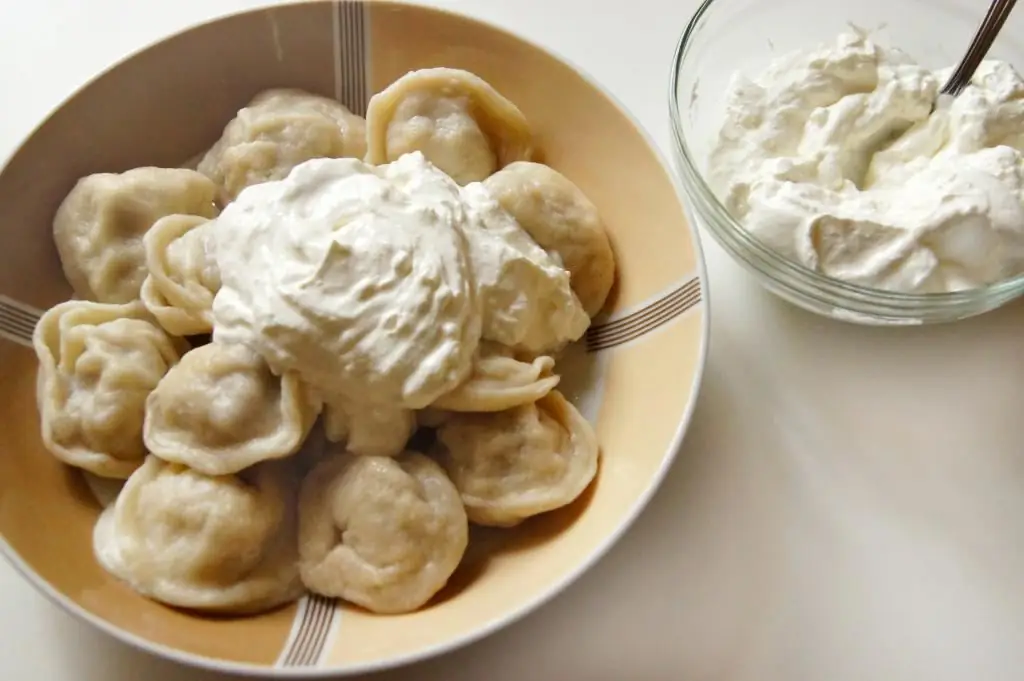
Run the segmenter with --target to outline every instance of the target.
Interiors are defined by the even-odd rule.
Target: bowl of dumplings
[[[11,157],[0,175],[4,228],[0,232],[0,550],[32,584],[70,612],[127,643],[189,665],[273,677],[347,675],[402,665],[468,644],[528,614],[583,574],[624,533],[656,490],[682,443],[700,384],[708,336],[702,255],[675,183],[643,129],[601,87],[558,57],[507,32],[456,14],[402,3],[306,2],[253,10],[187,29],[115,65],[68,98]]]

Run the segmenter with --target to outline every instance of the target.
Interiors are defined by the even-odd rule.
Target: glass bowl
[[[780,54],[830,41],[853,26],[865,29],[883,46],[898,47],[929,68],[935,69],[956,64],[983,16],[987,3],[964,0],[847,0],[704,0],[686,27],[678,43],[672,64],[669,102],[676,166],[690,201],[690,209],[699,226],[709,232],[734,259],[752,271],[761,284],[784,299],[813,312],[835,318],[871,325],[897,325],[947,322],[967,318],[996,308],[1024,293],[1024,276],[969,290],[930,294],[898,293],[851,284],[821,274],[788,259],[761,243],[730,215],[704,179],[705,161],[718,134],[727,83],[735,70],[754,75]],[[1023,11],[1010,16],[989,56],[1024,68]]]

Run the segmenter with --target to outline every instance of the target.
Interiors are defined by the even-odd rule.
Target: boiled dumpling
[[[120,174],[104,173],[89,175],[78,182],[58,208],[53,225],[53,234],[64,272],[77,297],[101,302],[120,303],[137,300],[147,272],[143,236],[158,219],[171,214],[185,214],[212,217],[217,213],[214,203],[217,188],[208,178],[192,170],[144,167],[130,170]]]
[[[502,412],[486,414],[455,414],[438,430],[439,458],[460,493],[470,520],[480,525],[513,526],[528,517],[564,506],[572,502],[585,490],[597,473],[599,454],[598,442],[592,427],[556,389],[537,402]]]
[[[147,450],[167,461],[182,464],[206,475],[230,475],[262,461],[290,457],[299,450],[319,411],[318,406],[294,373],[275,376],[260,356],[244,346],[212,343],[190,351],[160,382],[147,400],[144,436]]]
[[[393,456],[402,452],[415,430],[417,423],[414,411],[400,407],[386,407],[370,404],[359,404],[339,400],[326,402],[324,409],[325,431],[329,442],[344,443],[347,450],[352,454],[377,456]]]
[[[521,361],[515,357],[511,350],[495,344],[486,342],[481,344],[474,362],[473,372],[466,382],[434,402],[433,407],[437,409],[464,412],[493,412],[506,410],[516,406],[535,402],[556,387],[560,378],[552,373],[556,361],[549,356],[540,356],[529,362]]]
[[[531,162],[516,162],[502,169],[484,182],[486,188],[543,249],[558,256],[571,275],[571,285],[589,316],[594,317],[603,306],[613,285],[615,276],[615,260],[603,222],[595,206],[573,182],[548,166]]]
[[[452,413],[443,409],[435,407],[428,407],[416,412],[416,423],[419,428],[435,429],[441,426],[451,417]]]
[[[432,163],[461,184],[482,180],[513,161],[528,160],[532,155],[532,136],[526,119],[516,106],[481,78],[466,71],[448,68],[430,68],[410,72],[370,99],[367,115],[367,162],[374,164],[388,163],[409,152],[420,151]]]
[[[335,100],[294,89],[271,89],[258,94],[226,127],[221,137],[198,164],[198,170],[222,187],[222,201],[231,201],[247,186],[268,181],[284,179],[295,165],[314,158],[363,158],[366,148],[365,121]]]
[[[533,355],[549,354],[562,349],[567,343],[580,339],[590,324],[590,319],[571,287],[570,274],[559,262],[537,244],[485,189],[483,183],[474,183],[463,188],[462,192],[470,219],[466,224],[465,230],[483,315],[482,338]]]
[[[208,231],[214,223],[203,217],[188,215],[173,215],[159,219],[145,235],[144,242],[148,275],[144,282],[140,293],[142,302],[164,328],[170,333],[181,336],[212,333],[212,301],[220,285],[219,271],[208,242]]]
[[[295,481],[283,467],[263,464],[236,476],[209,477],[183,466],[151,456],[128,480],[114,504],[103,511],[95,527],[93,539],[95,557],[104,568],[143,595],[172,606],[196,610],[230,614],[249,614],[269,609],[299,597],[303,591],[297,568]]]
[[[139,302],[117,305],[80,301],[70,301],[53,306],[40,319],[34,333],[34,348],[39,361],[37,393],[43,443],[48,450],[61,461],[103,477],[124,479],[140,466],[146,453],[142,433],[146,398],[186,349],[182,341],[171,337],[157,325]]]
[[[445,585],[461,560],[468,543],[468,521],[457,491],[438,464],[422,454],[409,451],[397,457],[357,456],[345,453],[330,455],[311,472],[302,485],[299,506],[300,528],[299,536],[300,568],[303,581],[310,590],[329,597],[339,597],[377,613],[407,613],[422,606]]]

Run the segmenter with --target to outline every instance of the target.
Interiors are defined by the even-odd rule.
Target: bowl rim
[[[671,62],[668,97],[671,129],[683,180],[688,190],[694,195],[695,203],[703,208],[706,214],[701,216],[707,221],[713,233],[718,230],[726,231],[761,262],[753,266],[778,282],[780,274],[837,298],[836,302],[853,300],[885,305],[906,312],[934,310],[973,305],[989,299],[1009,300],[1024,293],[1024,273],[987,285],[958,291],[935,293],[907,293],[858,285],[824,275],[787,258],[765,245],[744,228],[729,212],[707,182],[687,139],[679,102],[680,77],[688,50],[701,27],[702,22],[715,5],[724,5],[728,0],[702,0],[678,39]]]
[[[584,69],[558,51],[492,22],[445,7],[420,4],[414,0],[383,0],[388,4],[400,5],[473,23],[556,59],[571,69],[612,104],[634,127],[672,185],[679,210],[691,239],[702,299],[693,307],[701,312],[700,341],[691,385],[687,386],[690,396],[660,464],[644,490],[614,528],[585,559],[540,594],[465,634],[439,644],[383,660],[356,663],[343,667],[313,667],[291,668],[228,661],[187,652],[162,644],[152,642],[139,635],[110,623],[66,597],[34,571],[0,534],[0,555],[36,590],[61,609],[109,636],[137,650],[190,667],[251,678],[294,678],[311,679],[340,678],[395,669],[444,655],[482,640],[533,613],[553,600],[601,561],[631,528],[661,487],[681,448],[692,421],[703,383],[710,343],[710,295],[705,256],[700,234],[686,212],[687,195],[663,152],[637,117],[619,98]],[[167,33],[129,52],[91,77],[64,97],[15,146],[0,166],[1,171],[22,148],[62,107],[108,73],[122,66],[147,50],[177,36],[240,16],[262,13],[277,6],[266,1],[262,5],[217,14]],[[313,5],[337,2],[342,0],[288,0],[288,5]],[[379,0],[356,0],[368,4]]]

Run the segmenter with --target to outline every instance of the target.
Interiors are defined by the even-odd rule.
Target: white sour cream
[[[328,401],[338,399],[349,405],[377,405],[391,409],[425,407],[467,378],[481,331],[481,318],[463,226],[467,218],[458,185],[415,152],[385,166],[374,167],[354,159],[313,159],[298,166],[283,180],[249,186],[221,213],[211,231],[222,283],[213,305],[215,342],[243,342],[262,354],[276,371],[295,370]]]
[[[723,126],[709,161],[709,182],[732,215],[760,240],[784,256],[831,277],[874,288],[917,293],[946,292],[984,286],[1024,272],[1024,82],[1008,63],[984,62],[968,88],[956,99],[944,98],[932,109],[947,72],[931,72],[898,50],[883,48],[861,33],[842,34],[834,43],[782,56],[754,79],[737,74],[730,83]]]
[[[570,285],[570,274],[556,259],[538,245],[510,214],[506,212],[479,182],[465,185],[462,192],[470,217],[465,226],[483,312],[483,338],[530,353],[539,354],[557,351],[567,343],[579,339],[589,326],[590,320]]]

